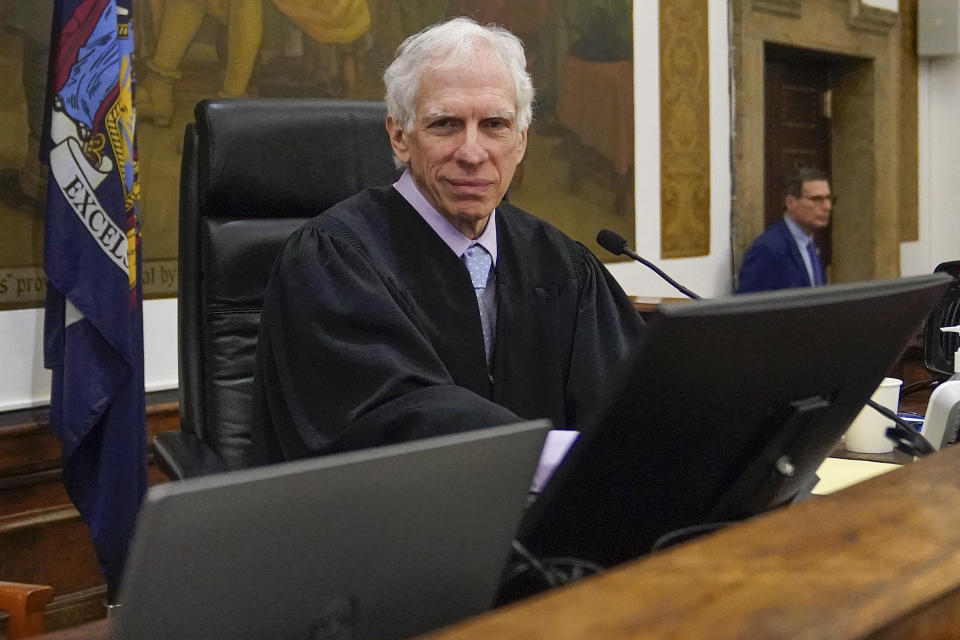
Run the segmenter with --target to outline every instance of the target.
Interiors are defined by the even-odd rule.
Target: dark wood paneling
[[[55,629],[102,617],[105,590],[86,526],[69,500],[61,481],[61,445],[50,430],[45,412],[33,410],[4,415],[0,421],[0,577],[5,580],[51,585],[56,595],[46,612],[46,629]],[[178,403],[164,401],[149,405],[147,411],[148,438],[157,432],[179,428]],[[151,485],[164,480],[152,463],[148,471]],[[0,613],[0,630],[4,629],[5,617]]]

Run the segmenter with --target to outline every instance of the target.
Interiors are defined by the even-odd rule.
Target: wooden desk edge
[[[654,638],[819,638],[883,640],[960,637],[960,446],[835,494],[763,516],[656,556],[636,561],[596,578],[476,618],[424,637],[433,640],[481,640],[602,638],[606,640]],[[98,622],[41,636],[41,640],[97,640],[107,637],[107,622]]]
[[[960,501],[960,446],[837,493],[760,517],[664,553],[631,563],[601,576],[482,616],[429,636],[433,640],[604,638],[608,640],[647,638],[931,638],[960,636]]]
[[[628,296],[633,304],[635,309],[642,314],[648,314],[657,310],[660,305],[664,303],[682,302],[690,302],[689,298],[648,296],[632,295]]]

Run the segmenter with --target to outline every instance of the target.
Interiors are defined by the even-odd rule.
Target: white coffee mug
[[[893,441],[885,436],[886,430],[895,424],[892,420],[884,416],[867,404],[852,422],[845,434],[844,439],[846,448],[851,452],[864,453],[885,453],[893,450]],[[874,401],[896,413],[899,405],[899,396],[902,380],[894,378],[884,378],[880,385],[870,398]]]

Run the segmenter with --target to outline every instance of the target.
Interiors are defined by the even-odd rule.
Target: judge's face
[[[412,178],[424,196],[435,208],[467,237],[476,238],[483,232],[490,214],[501,200],[525,151],[528,131],[518,129],[515,94],[509,74],[492,55],[482,55],[468,68],[431,70],[422,77],[416,99],[415,121],[409,131],[388,117],[387,126],[394,152],[401,161],[407,164]]]
[[[832,208],[830,185],[826,180],[803,181],[800,198],[788,194],[785,198],[786,212],[802,230],[811,235],[829,225]]]

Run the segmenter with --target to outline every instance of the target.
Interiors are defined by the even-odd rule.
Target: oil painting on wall
[[[576,239],[592,247],[597,230],[608,227],[629,238],[634,236],[633,185],[633,84],[631,3],[627,0],[134,0],[134,28],[137,57],[136,104],[144,252],[143,283],[147,298],[177,295],[177,211],[182,134],[197,101],[215,97],[320,97],[369,100],[383,99],[380,75],[404,37],[451,15],[471,15],[481,22],[503,24],[524,41],[537,95],[527,154],[512,183],[509,198],[520,207],[549,220]],[[46,169],[36,159],[42,128],[52,1],[0,0],[0,229],[0,310],[42,305],[45,291],[42,261]]]

